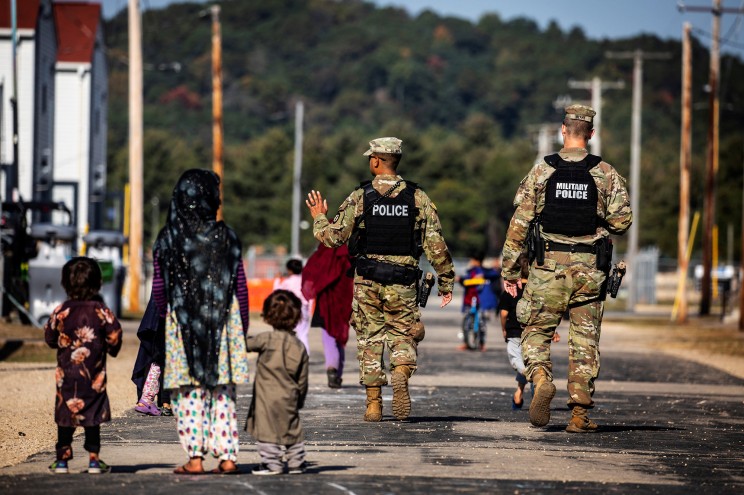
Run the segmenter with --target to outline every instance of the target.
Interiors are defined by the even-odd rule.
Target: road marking
[[[267,493],[257,489],[251,484],[247,482],[241,482],[240,485],[244,486],[249,489],[253,491],[259,495],[268,495]]]
[[[349,495],[356,495],[354,492],[342,486],[335,483],[328,482],[327,484],[348,494]]]

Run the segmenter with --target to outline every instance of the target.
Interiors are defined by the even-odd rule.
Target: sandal
[[[164,405],[161,409],[161,415],[164,416],[173,416],[174,414],[172,409],[170,406],[166,406]]]
[[[231,475],[238,474],[241,472],[239,468],[235,464],[235,468],[231,469],[224,469],[222,464],[226,461],[223,461],[219,463],[218,467],[210,471],[212,474],[216,474]]]
[[[185,475],[203,475],[207,472],[203,470],[193,471],[187,468],[187,464],[183,464],[185,465],[180,466],[173,471],[174,474]]]
[[[142,414],[152,416],[160,416],[161,412],[154,403],[150,403],[142,402],[138,402],[134,410]]]

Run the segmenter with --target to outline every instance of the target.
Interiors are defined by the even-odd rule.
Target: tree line
[[[568,89],[568,79],[625,80],[627,89],[604,93],[602,140],[604,157],[625,176],[629,176],[632,61],[608,59],[604,52],[639,49],[672,53],[670,61],[655,61],[644,66],[641,205],[638,215],[641,245],[658,245],[666,256],[676,257],[680,129],[681,43],[648,35],[616,40],[590,40],[579,27],[564,32],[555,22],[542,29],[530,19],[505,20],[491,13],[474,22],[425,11],[416,17],[399,8],[375,6],[362,1],[300,0],[222,3],[223,89],[225,148],[224,218],[237,230],[244,244],[288,245],[290,236],[294,106],[299,99],[306,105],[302,188],[323,190],[333,210],[369,171],[362,155],[370,138],[392,135],[405,141],[400,174],[421,184],[438,206],[447,242],[456,257],[477,249],[499,254],[510,216],[516,187],[537,158],[532,127],[545,122],[559,123],[563,112],[553,104],[561,94],[588,101],[588,92]],[[145,198],[159,197],[162,216],[178,175],[189,167],[211,167],[211,54],[209,21],[199,17],[200,5],[176,4],[143,13],[144,62],[154,69],[178,61],[182,71],[145,71]],[[717,209],[718,225],[741,225],[744,95],[744,65],[738,57],[725,56],[722,61],[721,148]],[[127,20],[125,11],[106,22],[109,71],[109,189],[118,190],[127,180]],[[707,49],[696,39],[693,44],[694,92],[692,209],[702,210],[707,120]],[[302,252],[309,253],[316,243],[307,230],[301,235]],[[145,225],[145,239],[152,239],[154,224]]]

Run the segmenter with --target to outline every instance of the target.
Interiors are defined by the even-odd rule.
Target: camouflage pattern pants
[[[546,252],[546,260],[542,266],[532,265],[523,298],[518,302],[517,317],[524,327],[521,343],[523,359],[526,367],[525,375],[531,382],[533,373],[539,368],[544,369],[552,381],[552,364],[550,360],[550,348],[551,340],[564,313],[568,310],[570,321],[568,341],[569,353],[568,379],[569,407],[578,405],[588,408],[593,407],[594,383],[599,374],[600,366],[599,341],[604,302],[597,300],[606,275],[597,269],[595,255],[586,253]]]
[[[387,344],[391,370],[400,365],[406,365],[415,371],[417,359],[417,342],[423,338],[423,326],[420,320],[420,312],[416,302],[416,285],[385,285],[356,277],[355,279],[352,309],[351,326],[355,329],[357,337],[357,354],[360,370],[360,384],[367,386],[380,386],[387,385],[387,378],[384,369],[383,351]]]

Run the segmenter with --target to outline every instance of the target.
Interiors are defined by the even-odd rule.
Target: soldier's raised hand
[[[308,195],[308,199],[305,201],[310,211],[312,218],[315,218],[319,214],[326,214],[328,210],[327,201],[324,199],[319,191],[312,190]]]

